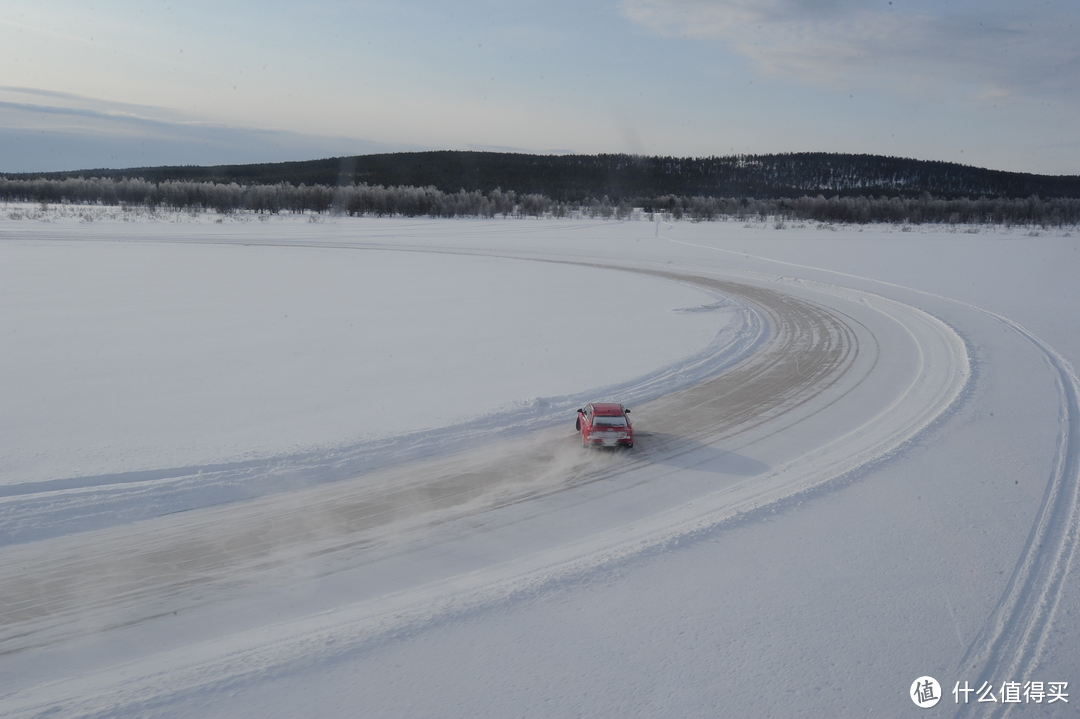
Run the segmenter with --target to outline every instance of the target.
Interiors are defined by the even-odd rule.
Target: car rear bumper
[[[593,432],[587,440],[591,445],[604,446],[631,445],[633,442],[633,436],[622,432],[619,433],[601,434]]]

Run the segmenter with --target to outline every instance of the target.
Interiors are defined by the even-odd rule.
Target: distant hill
[[[1080,198],[1080,175],[1050,176],[982,169],[958,164],[870,155],[804,153],[696,158],[653,157],[618,154],[590,155],[539,155],[485,152],[435,151],[368,155],[297,162],[246,165],[194,166],[85,170],[74,172],[6,174],[7,179],[64,179],[77,177],[140,178],[154,183],[179,180],[258,185],[283,183],[312,185],[433,186],[443,192],[512,190],[520,194],[537,193],[560,202],[578,202],[606,196],[613,202],[662,196],[772,199],[822,195],[848,197],[919,197],[925,193],[937,198],[983,197],[998,198]]]

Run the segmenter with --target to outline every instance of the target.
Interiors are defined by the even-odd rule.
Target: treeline
[[[698,221],[729,219],[744,221],[805,221],[831,223],[921,223],[1063,226],[1080,225],[1080,199],[1060,198],[936,198],[927,193],[917,198],[825,195],[765,199],[667,195],[619,199],[589,197],[577,202],[553,199],[544,194],[500,190],[445,192],[434,187],[384,186],[362,183],[343,186],[277,183],[268,185],[169,180],[162,182],[126,178],[116,179],[95,177],[56,179],[0,179],[0,199],[11,202],[136,206],[181,211],[208,210],[226,214],[241,211],[261,213],[335,213],[355,216],[460,217],[561,217],[578,216],[624,219],[639,215]]]
[[[723,219],[770,221],[800,221],[857,224],[885,223],[904,224],[956,224],[1059,227],[1080,225],[1080,199],[1064,198],[1043,199],[1033,196],[1023,199],[989,198],[935,198],[925,193],[920,198],[824,196],[759,200],[726,198],[662,198],[645,208],[679,219],[685,217],[697,221]]]
[[[795,199],[802,197],[896,197],[916,199],[926,193],[946,200],[978,197],[1024,199],[1034,195],[1046,198],[1080,198],[1080,176],[1051,176],[991,170],[950,163],[871,155],[802,153],[695,158],[655,157],[620,154],[584,155],[536,155],[513,153],[439,151],[379,154],[298,162],[203,167],[191,166],[12,175],[8,179],[65,179],[88,176],[116,179],[139,177],[156,184],[172,181],[210,182],[214,184],[319,186],[432,187],[444,193],[477,191],[485,195],[499,188],[510,188],[522,195],[543,195],[557,202],[581,204],[606,195],[613,202],[663,196],[722,198]]]
[[[564,206],[540,196],[499,190],[446,193],[432,187],[389,187],[361,185],[335,186],[279,183],[267,185],[186,181],[151,182],[144,179],[114,178],[83,178],[18,180],[0,178],[0,198],[10,202],[27,202],[142,206],[180,211],[209,210],[225,214],[241,211],[264,213],[340,213],[381,216],[481,217],[559,214]]]

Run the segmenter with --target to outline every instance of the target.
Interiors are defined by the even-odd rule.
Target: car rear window
[[[625,416],[595,416],[593,422],[593,426],[610,427],[627,427],[627,422]]]

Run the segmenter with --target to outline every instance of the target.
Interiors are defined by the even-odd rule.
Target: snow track
[[[448,576],[419,573],[404,585],[328,611],[258,627],[3,697],[9,715],[103,716],[163,714],[173,702],[202,692],[234,688],[355,653],[368,645],[518,597],[671,545],[690,535],[775,511],[851,479],[899,450],[943,415],[962,393],[970,376],[966,347],[954,330],[925,312],[890,298],[835,285],[649,265],[534,256],[529,259],[617,269],[688,283],[745,305],[768,321],[716,348],[721,364],[700,364],[716,375],[634,407],[640,448],[628,454],[582,453],[564,429],[542,429],[446,456],[428,457],[347,480],[241,503],[4,548],[0,579],[0,652],[8,655],[200,608],[301,576],[326,575],[435,551],[439,545],[480,531],[497,532],[556,512],[571,516],[583,504],[616,496],[637,515],[633,521],[592,516],[582,529]],[[1052,589],[1070,559],[1074,529],[1076,443],[1071,428],[1064,438],[1059,487],[1050,494],[1029,548],[1050,537],[1064,548],[1048,566],[1037,556],[1014,576],[1016,584],[1048,586],[1049,600],[1025,588],[999,607],[1001,631],[986,632],[989,663],[1016,652],[999,648],[1023,624],[1038,636],[1052,615]],[[674,494],[663,482],[687,468],[709,463],[725,466],[732,480]],[[790,446],[789,460],[770,468],[738,454],[770,441]],[[835,427],[827,439],[799,434],[812,420]],[[1074,376],[1069,411],[1077,414]],[[1028,597],[1037,600],[1036,612],[1025,608]]]
[[[977,676],[976,686],[1001,682],[1007,679],[1033,676],[1039,667],[1054,620],[1066,578],[1070,571],[1080,539],[1080,379],[1066,358],[1029,330],[1005,316],[946,296],[832,270],[758,257],[767,262],[874,284],[956,304],[988,317],[1022,338],[1040,353],[1053,374],[1060,402],[1057,452],[1041,504],[1027,540],[1010,576],[1007,586],[976,637],[968,646],[958,668],[963,676]],[[1011,714],[1016,707],[1012,704],[999,703],[985,711],[974,704],[961,704],[954,715],[964,718],[982,710],[988,716],[1002,717]],[[723,252],[731,251],[664,238],[668,241]]]
[[[1004,677],[1031,676],[1037,668],[1053,623],[1065,579],[1073,562],[1080,535],[1080,381],[1068,361],[1055,350],[1025,328],[1001,315],[972,307],[999,322],[1038,348],[1054,373],[1061,402],[1061,428],[1057,455],[1038,514],[1022,553],[1013,570],[1007,588],[962,661],[960,667],[979,677],[979,684]],[[999,704],[990,716],[1005,716],[1011,712],[1013,705]],[[975,710],[963,704],[957,716],[968,716]]]

